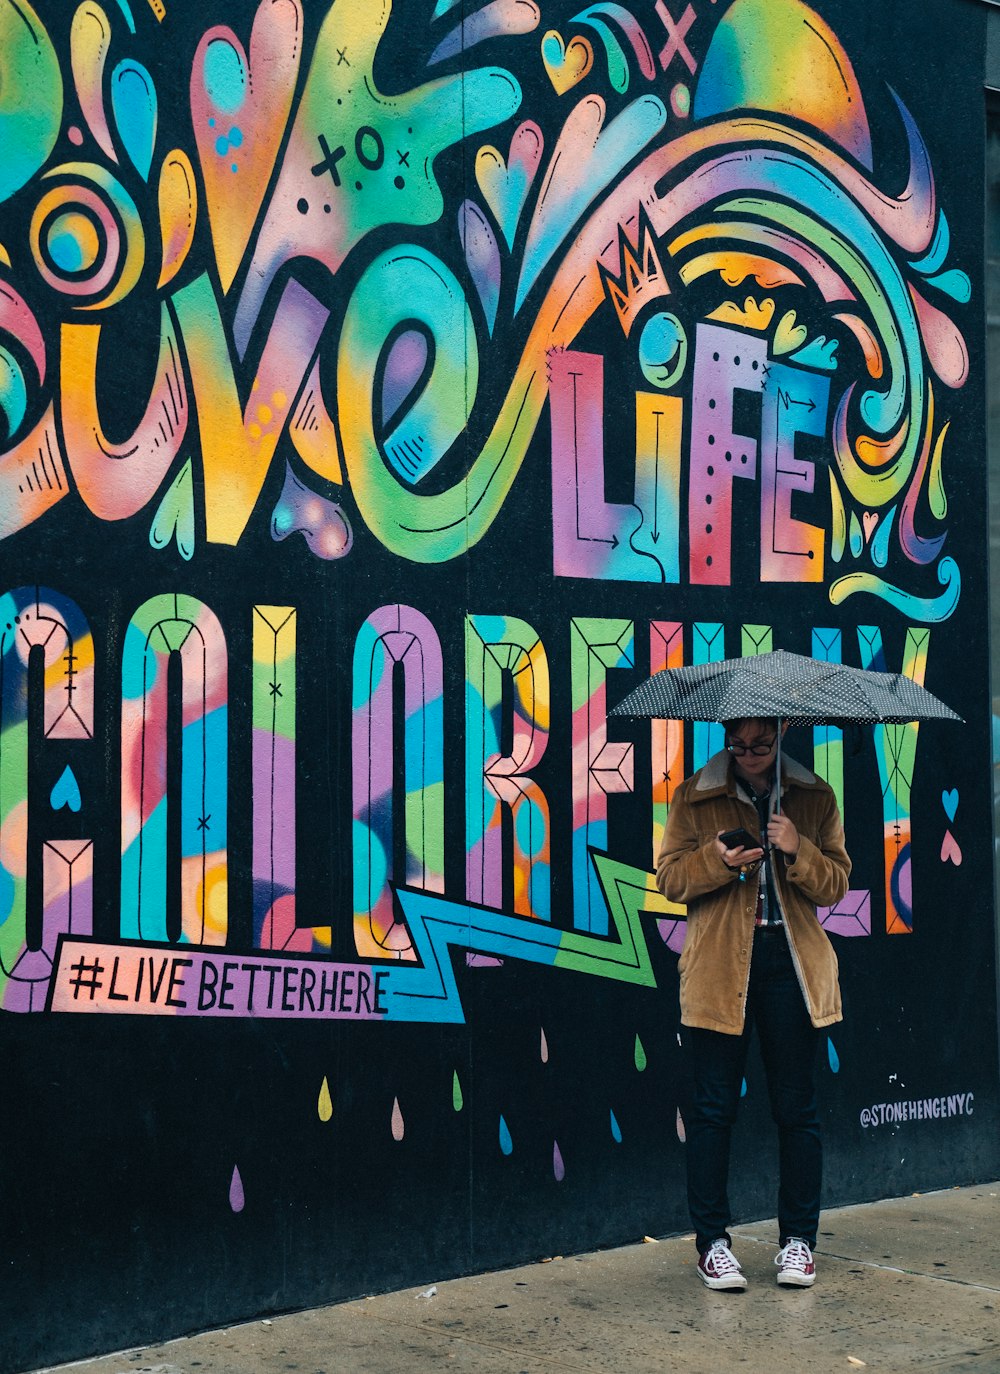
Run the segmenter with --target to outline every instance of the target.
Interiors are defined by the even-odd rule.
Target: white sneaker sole
[[[719,1291],[743,1291],[747,1289],[747,1281],[744,1275],[730,1275],[725,1277],[711,1278],[707,1276],[699,1270],[699,1276],[704,1284],[711,1289]]]
[[[776,1279],[777,1285],[788,1287],[809,1287],[813,1285],[816,1277],[815,1273],[810,1275],[793,1271],[779,1273]]]

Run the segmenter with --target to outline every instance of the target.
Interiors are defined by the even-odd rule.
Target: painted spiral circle
[[[110,173],[96,164],[71,163],[52,169],[43,180],[43,189],[30,220],[30,245],[36,268],[47,285],[80,309],[107,308],[126,297],[139,279],[145,258],[144,232],[138,210],[130,195]]]

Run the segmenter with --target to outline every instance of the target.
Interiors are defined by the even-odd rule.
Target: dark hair
[[[776,718],[768,716],[769,717],[743,717],[721,722],[723,728],[727,735],[737,732],[740,728],[750,723],[759,722],[763,724],[769,724],[774,726],[777,734],[777,722]],[[784,727],[787,728],[787,722]]]

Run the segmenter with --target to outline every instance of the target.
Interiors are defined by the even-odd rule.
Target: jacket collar
[[[724,748],[711,757],[695,776],[693,800],[700,800],[724,792],[736,796],[736,780],[731,765],[731,757]],[[818,784],[817,776],[783,751],[782,756],[782,794],[791,786],[811,787]]]

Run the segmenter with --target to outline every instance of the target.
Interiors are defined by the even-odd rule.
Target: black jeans
[[[691,1050],[694,1084],[686,1136],[688,1203],[699,1251],[704,1251],[717,1238],[729,1239],[728,1180],[731,1130],[736,1118],[752,1026],[756,1024],[772,1113],[779,1134],[779,1176],[778,1221],[781,1246],[794,1236],[815,1247],[820,1207],[822,1150],[815,1086],[815,1063],[819,1032],[811,1025],[784,931],[780,928],[755,932],[744,1032],[738,1036],[690,1027],[683,1032]]]

